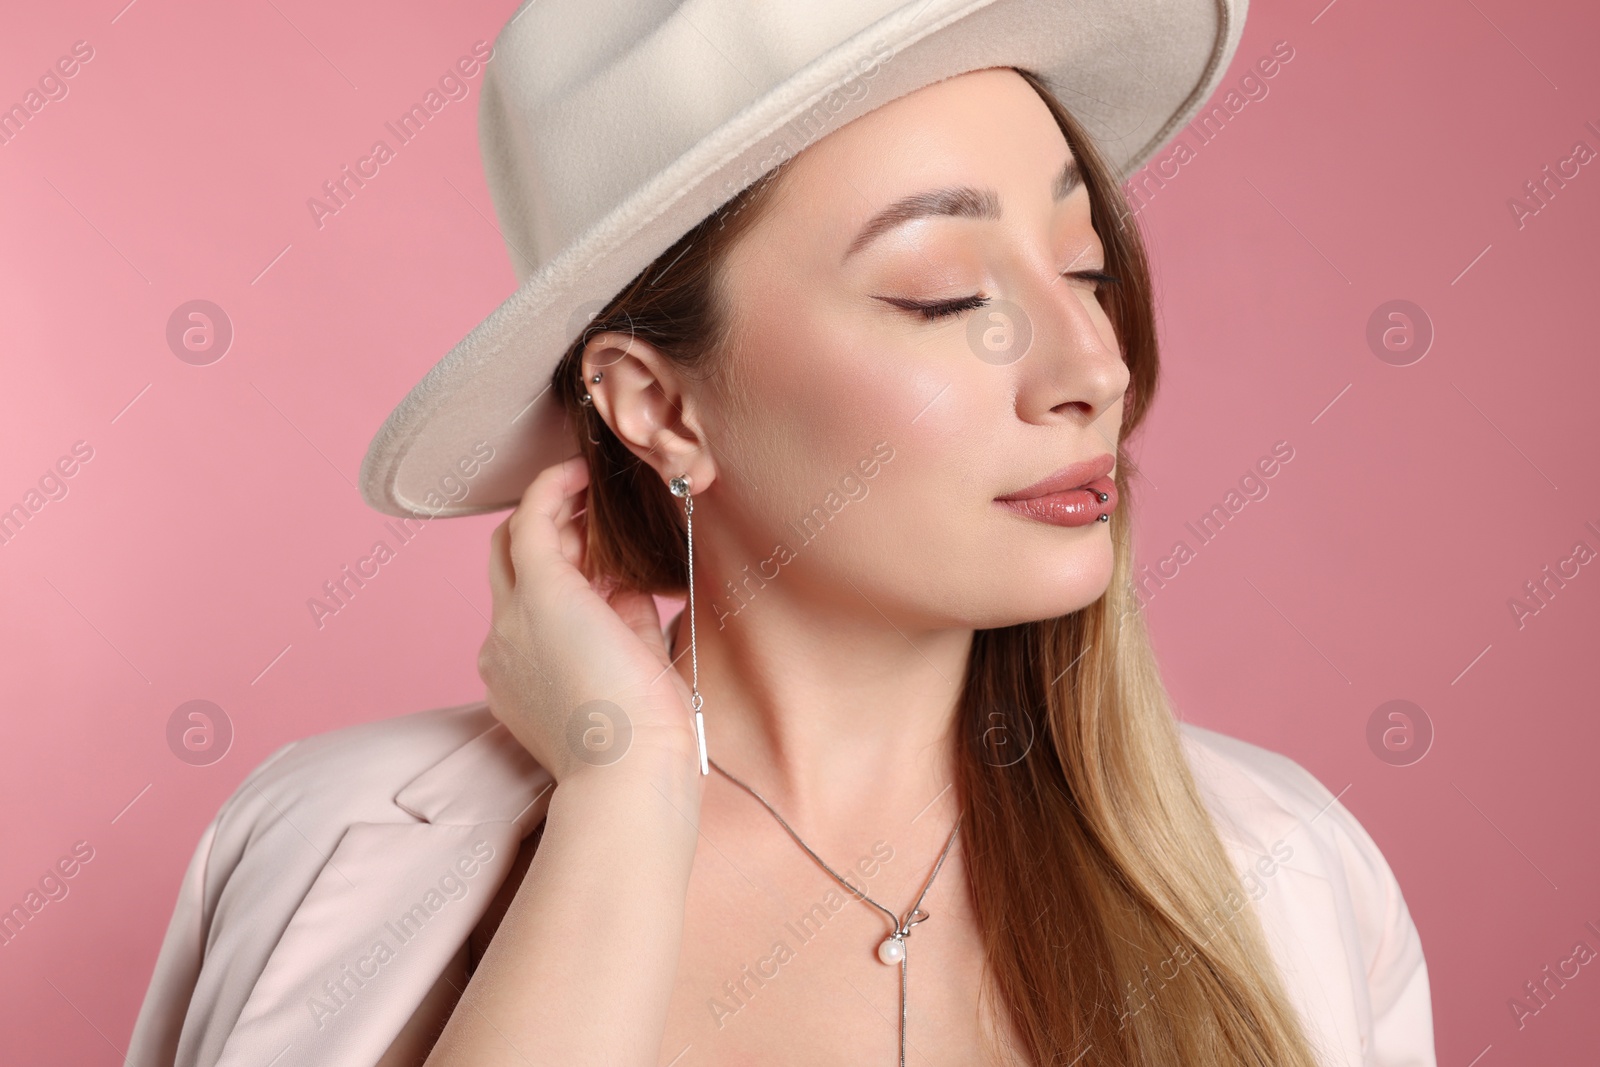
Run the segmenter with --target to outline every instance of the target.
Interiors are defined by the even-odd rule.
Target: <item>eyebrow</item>
[[[897,200],[872,217],[855,237],[841,259],[846,260],[882,234],[906,222],[919,218],[934,216],[948,216],[995,220],[1001,217],[999,196],[993,189],[958,186],[913,194]],[[1082,184],[1082,176],[1075,159],[1069,157],[1054,179],[1052,186],[1052,200],[1058,204]]]

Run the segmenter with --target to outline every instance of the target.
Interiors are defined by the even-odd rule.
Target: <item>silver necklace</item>
[[[752,795],[771,813],[800,847],[835,880],[856,897],[883,912],[891,922],[891,933],[878,945],[877,956],[886,965],[899,964],[900,977],[899,1066],[905,1067],[905,1051],[907,1008],[907,983],[908,961],[905,939],[916,924],[930,918],[920,905],[943,864],[956,838],[962,817],[958,815],[945,845],[911,908],[902,918],[868,896],[837,873],[811,849],[769,802],[753,789],[712,760],[707,760],[720,773]]]
[[[959,814],[949,837],[912,907],[902,918],[868,896],[834,871],[800,837],[769,802],[753,789],[709,758],[705,738],[702,697],[698,689],[697,647],[695,637],[692,516],[694,505],[690,478],[684,474],[669,479],[669,492],[684,500],[688,575],[686,612],[690,627],[691,677],[691,700],[701,776],[708,775],[710,765],[754,797],[773,815],[800,847],[833,878],[853,895],[884,913],[891,922],[891,933],[877,946],[878,959],[886,965],[900,964],[899,1066],[905,1067],[908,962],[905,941],[916,924],[931,917],[919,907],[954,843],[961,821]],[[669,662],[677,660],[668,647]],[[596,374],[592,381],[599,382],[602,375]],[[583,401],[590,402],[586,391]]]

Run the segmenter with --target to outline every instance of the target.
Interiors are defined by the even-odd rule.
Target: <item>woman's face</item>
[[[1095,517],[1116,504],[1081,489],[1035,510],[1079,515],[1075,525],[1053,523],[996,502],[1069,466],[1103,459],[1103,467],[1068,475],[1071,486],[1112,471],[1129,375],[1092,275],[1107,266],[1081,181],[1057,200],[1057,179],[1072,156],[1047,107],[1021,76],[1005,68],[957,76],[900,98],[830,133],[790,161],[768,210],[734,245],[720,281],[733,332],[715,390],[696,399],[715,474],[699,524],[716,555],[713,591],[731,578],[759,610],[761,582],[792,583],[788,593],[846,611],[879,611],[897,625],[994,627],[1063,614],[1095,601],[1107,588],[1114,561],[1109,523]],[[943,212],[862,228],[901,198],[942,191]],[[950,305],[950,314],[916,310],[939,302]],[[740,604],[724,594],[718,617]]]

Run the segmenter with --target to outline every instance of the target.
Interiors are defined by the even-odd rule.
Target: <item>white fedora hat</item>
[[[969,70],[1012,65],[1037,73],[1060,95],[1124,179],[1145,163],[1197,112],[1219,82],[1242,34],[1248,0],[565,0],[528,0],[500,31],[484,76],[478,117],[484,167],[502,232],[520,279],[518,289],[443,357],[392,411],[369,445],[360,473],[361,494],[378,511],[401,516],[452,517],[513,507],[537,472],[578,452],[550,383],[551,372],[592,315],[677,239],[769,169],[850,120],[918,88]]]

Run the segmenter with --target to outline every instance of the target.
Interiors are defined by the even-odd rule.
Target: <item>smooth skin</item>
[[[698,669],[710,756],[762,793],[829,864],[897,913],[909,908],[954,825],[954,717],[974,631],[1074,612],[1105,593],[1114,560],[1108,524],[1061,528],[1019,516],[993,501],[1070,463],[1115,451],[1129,375],[1089,274],[1106,266],[1082,184],[1057,203],[1051,185],[1070,153],[1046,106],[1016,73],[1000,68],[958,75],[890,102],[813,143],[786,167],[773,208],[736,244],[721,283],[735,330],[718,375],[685,378],[649,344],[618,332],[592,338],[583,367],[599,416],[664,481],[686,473],[693,482]],[[541,472],[492,539],[493,628],[479,659],[492,711],[557,781],[547,820],[470,942],[384,1059],[384,1065],[575,1065],[894,1064],[898,1039],[898,972],[874,956],[889,924],[879,911],[842,893],[753,798],[717,773],[700,777],[689,703],[688,623],[666,648],[654,599],[637,593],[608,598],[581,576],[585,462],[579,456]],[[1013,1035],[980,996],[982,954],[958,842],[923,905],[932,916],[909,937],[909,1064],[995,1063]],[[895,303],[949,301],[978,294],[1023,307],[1034,337],[1025,356],[1007,364],[979,357],[968,339],[974,309],[932,320]],[[1001,218],[938,216],[905,221],[846,257],[866,220],[900,197],[958,185],[995,191]],[[567,744],[568,717],[594,698],[617,704],[634,730],[626,756],[606,766],[584,763]],[[814,541],[802,544],[788,524],[822,503],[853,472],[856,494]],[[796,551],[742,606],[723,591],[782,542]],[[894,451],[869,480],[856,467],[881,441]],[[483,953],[468,982],[466,952]]]

